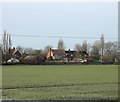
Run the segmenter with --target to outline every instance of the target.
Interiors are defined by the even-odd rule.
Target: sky
[[[52,48],[57,48],[57,44],[59,39],[63,39],[66,49],[73,49],[75,45],[76,44],[80,43],[81,45],[84,40],[88,40],[86,41],[91,44],[96,40],[99,40],[101,34],[104,34],[105,39],[106,43],[108,41],[114,41],[118,40],[113,38],[119,38],[118,37],[118,3],[116,2],[22,2],[17,3],[13,2],[9,3],[8,2],[6,3],[2,3],[2,30],[0,30],[0,31],[2,35],[4,30],[6,30],[9,34],[14,35],[22,35],[43,36],[58,36],[57,38],[51,37],[30,37],[16,36],[12,36],[12,43],[13,47],[19,46],[30,47],[37,49],[39,49],[43,48],[48,45],[52,45],[54,47]],[[63,38],[65,37],[77,37],[75,38]],[[108,38],[112,38],[113,39],[106,39]],[[84,38],[84,37],[88,37],[89,38]]]

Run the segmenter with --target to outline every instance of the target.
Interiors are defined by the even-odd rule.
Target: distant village
[[[63,40],[59,40],[58,43],[58,48],[54,48],[54,50],[51,45],[46,46],[44,49],[38,50],[39,49],[25,48],[20,46],[14,47],[12,47],[12,44],[11,35],[7,34],[5,30],[4,32],[2,42],[0,47],[1,59],[2,59],[0,63],[3,64],[33,64],[58,63],[72,63],[97,64],[117,64],[118,62],[118,53],[117,51],[118,47],[118,43],[116,42],[105,42],[104,39],[104,35],[101,35],[100,39],[96,41],[95,41],[93,45],[87,44],[87,43],[86,39],[82,44],[76,44],[74,50],[68,49],[69,50],[65,50],[64,44]]]

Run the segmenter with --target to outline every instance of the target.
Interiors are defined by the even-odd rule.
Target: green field
[[[3,83],[2,81],[3,89],[2,93],[3,99],[32,99],[39,100],[37,99],[44,100],[49,100],[49,99],[53,100],[60,99],[64,100],[68,100],[73,99],[71,100],[92,99],[117,99],[118,91],[118,66],[116,65],[23,65],[19,66],[15,65],[16,66],[3,66],[2,69]]]

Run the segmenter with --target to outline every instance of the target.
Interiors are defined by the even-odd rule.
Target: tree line
[[[118,53],[117,51],[118,47],[118,43],[117,41],[115,42],[110,41],[106,42],[105,43],[104,35],[102,34],[99,40],[94,41],[94,43],[93,44],[87,43],[87,40],[84,40],[82,44],[80,43],[75,44],[74,49],[76,51],[86,51],[89,55],[89,59],[94,60],[99,60],[104,61],[102,60],[110,62],[118,60]],[[6,50],[11,49],[12,45],[11,35],[10,37],[10,35],[6,33],[6,32],[5,30],[2,41],[0,44],[0,51],[3,52],[8,51]],[[16,49],[22,53],[25,54],[30,54],[35,50],[32,48],[26,48],[21,46],[17,46]],[[41,52],[39,53],[37,53],[45,57],[47,53],[48,53],[50,48],[53,48],[52,45],[48,45],[43,48],[45,49],[41,49]],[[60,50],[64,50],[66,49],[64,41],[61,38],[58,42],[58,48],[56,48]]]
[[[117,41],[115,42],[110,41],[106,42],[105,43],[104,35],[102,34],[99,40],[94,41],[94,43],[92,44],[87,43],[87,40],[84,40],[82,44],[79,43],[75,44],[74,49],[76,51],[86,51],[88,53],[89,57],[89,59],[94,60],[99,60],[103,61],[103,60],[108,62],[112,61],[110,62],[118,60],[118,53],[117,51],[118,47],[118,43]],[[35,49],[30,48],[26,48],[19,46],[15,48],[23,53],[30,53]],[[65,48],[65,44],[63,40],[61,38],[58,42],[58,47],[57,49],[61,50],[65,50],[66,46]],[[43,55],[46,55],[49,51],[50,48],[53,48],[52,45],[48,45],[43,48],[45,49],[41,49]]]

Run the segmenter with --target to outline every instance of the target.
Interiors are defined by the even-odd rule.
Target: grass
[[[14,66],[3,66],[2,71],[3,69],[3,80],[2,84],[3,90],[2,96],[3,94],[3,99],[26,99],[45,100],[56,100],[60,99],[64,100],[68,100],[73,99],[71,100],[90,99],[117,99],[118,89],[118,66],[116,65],[58,65],[60,66],[54,65],[27,65],[16,66],[18,65]]]

